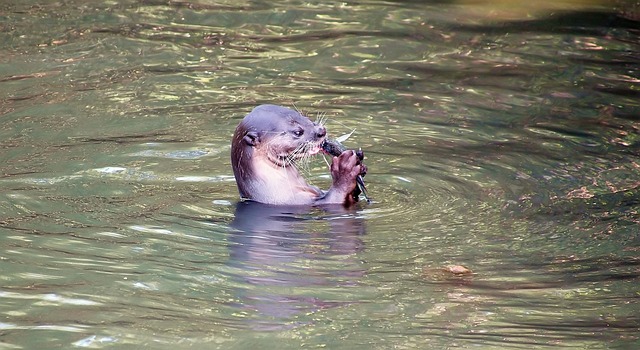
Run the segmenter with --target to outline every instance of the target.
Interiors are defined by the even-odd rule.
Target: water
[[[0,5],[0,233],[0,343],[7,348],[299,348],[523,348],[630,349],[639,347],[640,187],[639,141],[640,87],[637,3],[563,2],[501,5],[479,2],[257,2],[207,1],[17,2]],[[325,114],[332,137],[357,129],[345,145],[364,148],[370,172],[366,178],[374,203],[343,211],[302,208],[266,208],[239,202],[229,160],[229,140],[238,121],[255,106],[265,102],[297,107],[313,117]],[[325,163],[319,159],[305,173],[310,182],[326,189],[330,183]],[[459,264],[473,271],[459,276],[446,271]]]

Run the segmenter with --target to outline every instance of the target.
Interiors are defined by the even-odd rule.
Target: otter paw
[[[361,150],[363,149],[358,149],[355,153],[358,159],[358,160],[357,164],[361,165],[361,170],[359,174],[359,175],[363,177],[365,176],[367,172],[367,168],[366,165],[363,164],[364,158],[364,152]]]
[[[363,177],[367,174],[368,169],[367,166],[361,163],[360,164],[361,169],[359,175]]]
[[[345,192],[350,192],[356,187],[356,177],[361,173],[362,169],[357,156],[354,152],[349,150],[344,152],[338,157],[333,158],[331,166],[331,170],[334,186]]]

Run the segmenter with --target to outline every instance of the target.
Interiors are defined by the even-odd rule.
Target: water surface
[[[636,2],[540,2],[538,6],[459,1],[265,2],[205,1],[17,2],[0,5],[0,342],[8,348],[321,348],[474,348],[491,349],[524,348],[629,349],[639,347],[640,203],[640,36]],[[229,161],[229,142],[236,125],[256,104],[275,103],[304,110],[312,119],[325,115],[331,137],[355,131],[345,145],[364,149],[369,172],[366,178],[373,202],[350,209],[276,208],[240,202]],[[330,181],[325,162],[318,158],[304,171],[309,182],[327,189]],[[448,268],[463,264],[471,274],[454,275]]]

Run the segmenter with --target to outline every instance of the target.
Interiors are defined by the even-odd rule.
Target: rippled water
[[[464,1],[355,2],[109,1],[12,2],[0,5],[0,345],[7,348],[318,348],[555,348],[628,349],[640,347],[640,234],[640,38],[637,2],[564,1],[502,4]],[[240,202],[229,161],[229,142],[236,124],[254,106],[266,102],[298,107],[313,118],[325,114],[332,137],[357,130],[345,144],[365,150],[369,172],[366,178],[373,203],[346,210],[275,208]],[[330,180],[324,161],[318,160],[305,173],[310,182],[327,189]],[[456,275],[449,270],[460,264],[472,273]]]

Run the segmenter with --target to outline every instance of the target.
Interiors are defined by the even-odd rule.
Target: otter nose
[[[316,129],[316,136],[317,138],[321,138],[325,136],[326,134],[326,128],[322,126],[318,126]]]

